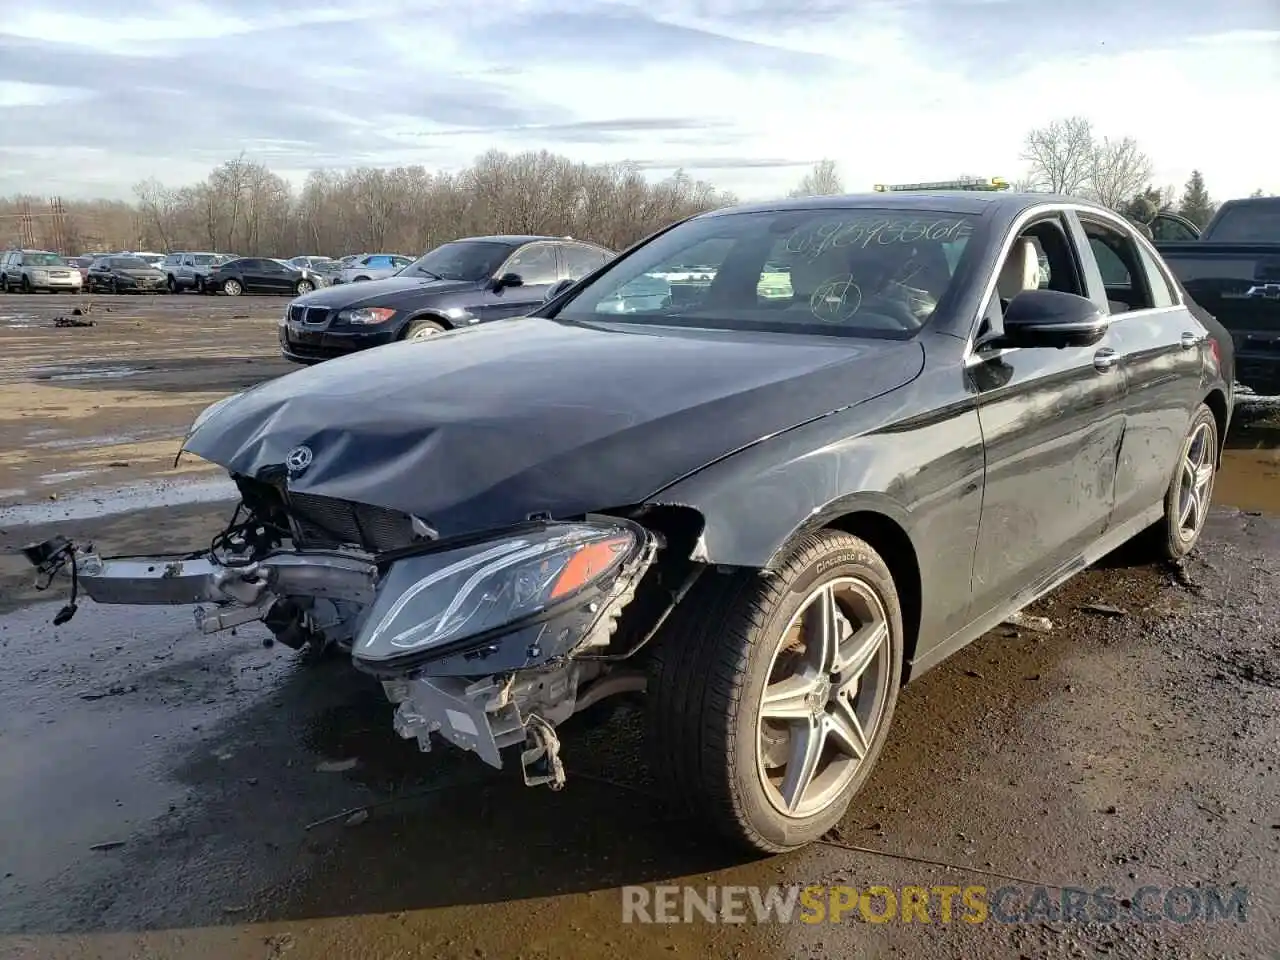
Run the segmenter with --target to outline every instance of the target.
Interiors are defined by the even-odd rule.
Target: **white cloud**
[[[90,91],[44,84],[15,81],[0,81],[0,108],[38,106],[48,105],[85,99],[90,95]]]
[[[129,184],[152,174],[174,182],[197,176],[242,148],[295,175],[312,163],[413,163],[457,169],[485,149],[550,149],[586,161],[642,160],[653,170],[678,163],[746,197],[778,194],[795,183],[804,164],[826,156],[836,159],[849,189],[866,189],[876,182],[926,180],[966,174],[1019,176],[1019,153],[1028,129],[1074,113],[1087,115],[1101,135],[1135,137],[1156,162],[1156,184],[1180,184],[1198,167],[1216,196],[1241,195],[1259,186],[1280,191],[1272,139],[1264,124],[1280,86],[1280,32],[1265,0],[1238,0],[1251,16],[1216,15],[1210,32],[1205,13],[1152,2],[1132,13],[1160,26],[1147,32],[1080,12],[1079,31],[1056,37],[1045,6],[1025,0],[978,8],[975,0],[900,0],[854,5],[825,0],[797,0],[791,16],[762,0],[521,0],[498,6],[396,0],[389,5],[280,8],[164,5],[152,16],[98,18],[65,0],[45,0],[0,23],[0,37],[68,37],[98,54],[131,55],[132,90],[198,85],[152,103],[125,143],[99,143],[93,171],[57,159],[61,149],[51,142],[43,180],[36,162],[23,162],[22,184],[0,166],[0,191],[127,194]],[[0,114],[11,142],[37,153],[47,132],[26,107],[81,94],[43,78],[6,76],[0,46]],[[244,101],[207,125],[191,124],[173,143],[177,112],[234,102]],[[247,93],[244,85],[280,90],[279,104],[266,93]],[[293,102],[324,118],[303,122]],[[953,30],[938,19],[965,16]],[[74,146],[75,127],[57,133]],[[138,75],[141,56],[156,69]]]

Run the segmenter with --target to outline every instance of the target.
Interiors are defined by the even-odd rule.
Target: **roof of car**
[[[951,212],[979,215],[996,212],[1007,215],[1028,207],[1046,203],[1088,204],[1079,198],[1038,192],[940,190],[936,191],[883,192],[832,196],[820,196],[749,203],[713,210],[700,216],[708,217],[739,213],[813,209],[897,209],[905,211],[946,209]]]
[[[538,235],[488,235],[463,238],[459,240],[494,242],[498,242],[516,245],[538,241],[563,240],[567,238]]]

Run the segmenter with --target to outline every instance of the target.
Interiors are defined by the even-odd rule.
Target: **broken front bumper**
[[[608,647],[620,616],[659,549],[654,534],[629,521],[597,517],[583,522],[534,524],[504,537],[410,550],[376,557],[358,551],[279,549],[254,560],[200,556],[160,558],[104,558],[62,541],[28,547],[28,558],[44,573],[66,569],[80,589],[100,604],[196,605],[196,622],[205,634],[260,620],[292,647],[299,634],[349,644],[355,666],[382,679],[389,699],[397,705],[395,729],[428,750],[432,732],[499,768],[501,749],[523,742],[526,781],[561,784],[554,726],[609,693],[643,688],[642,679],[610,669],[601,659],[575,660],[576,654]]]

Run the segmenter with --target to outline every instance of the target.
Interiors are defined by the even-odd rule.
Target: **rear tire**
[[[435,321],[424,319],[412,321],[406,329],[403,339],[407,342],[429,339],[437,334],[445,332],[445,327]]]
[[[731,841],[757,852],[777,853],[801,847],[821,837],[838,822],[869,775],[888,735],[902,674],[903,631],[900,601],[887,565],[866,542],[843,532],[825,530],[804,536],[772,573],[707,573],[683,604],[652,655],[649,691],[649,740],[656,772],[685,804]],[[825,634],[814,625],[824,622],[823,610],[835,630]],[[807,768],[802,745],[817,744]]]
[[[21,292],[25,294],[29,294],[32,292],[32,288],[29,277],[23,273],[21,281]]]
[[[299,280],[295,287],[295,291],[297,295],[301,295],[312,292],[315,288],[314,284],[308,280]]]
[[[1144,532],[1145,546],[1158,560],[1180,561],[1193,550],[1200,539],[1211,502],[1219,455],[1220,443],[1217,421],[1210,407],[1203,402],[1196,411],[1181,446],[1177,465],[1164,499],[1165,512],[1162,518]]]

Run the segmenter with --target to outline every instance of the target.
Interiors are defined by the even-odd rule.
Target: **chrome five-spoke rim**
[[[791,620],[779,641],[761,699],[757,735],[757,766],[765,792],[774,807],[787,817],[802,818],[819,813],[838,799],[860,769],[883,717],[890,684],[891,651],[888,618],[877,594],[864,580],[849,577],[826,582],[812,591]]]
[[[1178,522],[1180,535],[1186,540],[1198,533],[1207,515],[1211,493],[1214,470],[1214,453],[1211,427],[1206,423],[1200,423],[1188,439],[1181,462],[1178,492]]]

